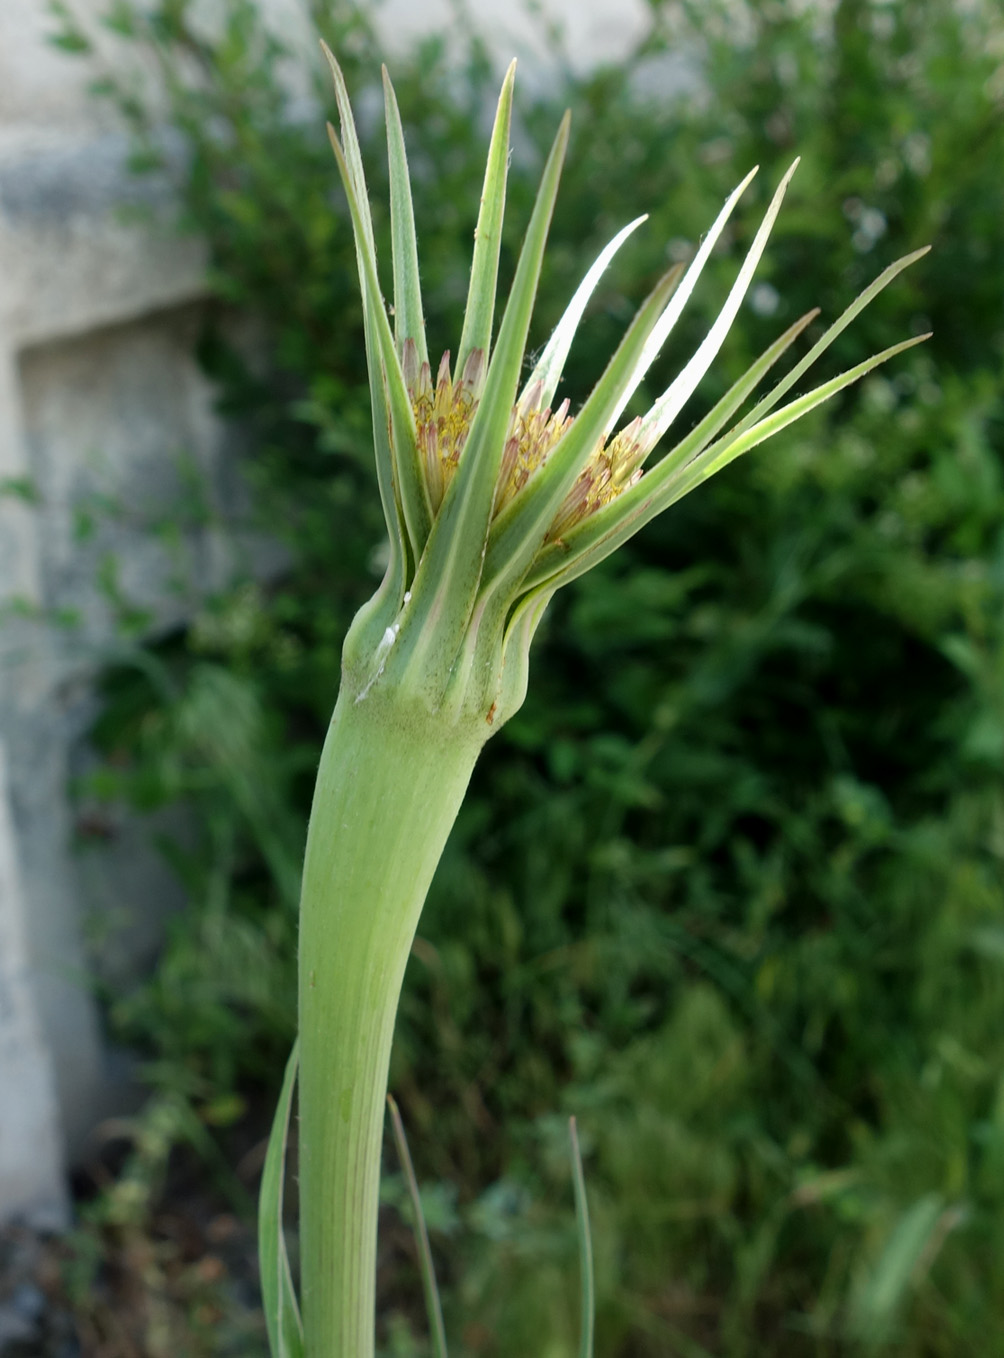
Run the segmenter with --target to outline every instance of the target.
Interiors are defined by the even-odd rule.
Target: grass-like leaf
[[[683,274],[679,265],[662,277],[637,313],[605,371],[573,423],[552,451],[550,457],[499,515],[492,527],[485,563],[483,590],[501,588],[506,582],[517,580],[526,571],[557,511],[600,440],[612,409],[618,403],[625,383],[629,381],[642,352]]]
[[[549,406],[553,399],[565,365],[571,345],[587,305],[600,279],[623,242],[649,217],[644,213],[624,227],[606,246],[588,271],[573,296],[524,387],[524,394],[533,392],[538,382],[542,385],[536,403],[541,408]]]
[[[784,406],[736,436],[734,431],[715,443],[695,461],[694,468],[700,470],[700,481],[706,480],[741,455],[777,433],[893,357],[927,340],[931,336],[929,332],[900,342],[889,347]]]
[[[477,598],[504,443],[517,388],[541,266],[569,132],[569,114],[565,114],[546,163],[481,398],[459,466],[435,520],[413,585],[414,601],[401,630],[396,653],[402,664],[433,682],[436,702],[445,689]]]
[[[735,432],[740,433],[760,420],[786,395],[840,334],[865,308],[882,291],[903,271],[928,253],[931,247],[924,246],[892,263],[847,307],[803,357],[785,376],[741,421]]]
[[[867,1351],[875,1352],[888,1341],[899,1313],[912,1286],[931,1264],[946,1236],[964,1215],[958,1209],[947,1205],[939,1193],[931,1192],[917,1199],[901,1216],[892,1230],[878,1258],[873,1261],[856,1292],[851,1309],[851,1326],[856,1337],[863,1341]]]
[[[486,363],[490,354],[495,305],[500,246],[506,194],[512,102],[516,60],[509,65],[500,93],[489,150],[477,224],[465,317],[455,364],[454,381],[459,380],[470,355],[476,348],[484,351]]]
[[[660,398],[655,403],[643,422],[642,430],[657,440],[667,430],[692,394],[717,355],[734,321],[764,250],[782,203],[787,187],[798,164],[797,158],[786,173],[776,191],[721,311],[694,354]]]
[[[427,488],[418,457],[414,415],[379,285],[375,252],[366,238],[366,222],[369,215],[358,198],[347,159],[333,128],[328,124],[329,136],[348,201],[360,262],[364,310],[379,359],[378,365],[371,369],[371,385],[382,377],[390,418],[391,434],[390,445],[393,456],[393,484],[396,489],[413,557],[418,558],[427,539],[432,518]]]
[[[652,468],[641,480],[585,522],[586,533],[570,532],[562,548],[558,546],[541,559],[526,583],[530,586],[542,584],[552,588],[567,584],[604,559],[655,517],[745,452],[765,441],[886,361],[929,338],[923,335],[895,344],[823,384],[738,434],[735,429],[702,451],[684,467],[678,467],[672,454]]]
[[[687,269],[671,302],[653,333],[619,402],[608,422],[607,428],[612,429],[650,367],[658,356],[690,297],[710,255],[743,193],[756,174],[759,167],[754,167],[730,195]]]
[[[334,86],[341,130],[341,138],[350,181],[359,207],[362,235],[375,264],[375,243],[363,162],[357,131],[346,84],[339,63],[326,43],[322,39],[321,47],[331,72]]]
[[[577,1131],[576,1119],[572,1116],[569,1123],[578,1242],[579,1246],[581,1309],[579,1358],[593,1358],[595,1317],[595,1287],[589,1215],[584,1173]]]
[[[448,1358],[444,1322],[429,1238],[421,1203],[420,1193],[400,1112],[392,1095],[387,1098],[398,1156],[408,1186],[413,1216],[413,1225],[432,1342],[433,1358]]]
[[[290,1054],[270,1135],[260,1189],[258,1223],[259,1257],[262,1291],[271,1358],[304,1358],[303,1328],[293,1285],[283,1231],[283,1205],[286,1151],[293,1093],[296,1081],[299,1051],[297,1042]]]
[[[428,362],[428,355],[420,284],[418,254],[410,180],[402,125],[396,96],[385,65],[382,69],[387,131],[393,262],[395,335],[399,357],[408,338],[415,342],[419,363]]]
[[[386,384],[381,380],[380,344],[367,298],[369,293],[367,259],[372,262],[372,274],[376,278],[376,261],[372,222],[357,131],[342,71],[331,50],[322,41],[321,46],[333,78],[341,130],[341,141],[336,152],[349,200],[363,308],[365,343],[370,384],[377,477],[382,506],[390,540],[390,554],[383,592],[398,601],[404,591],[408,552],[407,535],[396,485],[393,451],[388,433],[390,422]],[[337,141],[329,125],[333,147]],[[383,613],[379,607],[373,615]]]

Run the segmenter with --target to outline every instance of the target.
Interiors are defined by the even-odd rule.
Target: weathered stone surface
[[[10,811],[6,751],[0,744],[0,1086],[4,1091],[0,1124],[0,1199],[5,1215],[63,1208],[64,1196],[61,1173],[62,1147],[53,1065],[37,1014],[35,988],[30,977],[18,843]]]

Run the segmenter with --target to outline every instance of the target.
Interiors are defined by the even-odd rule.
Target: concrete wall
[[[15,614],[72,608],[80,619],[73,629],[48,628],[29,616],[5,616],[0,624],[0,1219],[21,1212],[59,1216],[65,1209],[63,1166],[97,1120],[122,1096],[109,1074],[81,933],[86,881],[103,895],[102,908],[122,913],[135,938],[170,899],[171,885],[133,826],[122,825],[101,871],[86,873],[73,849],[73,812],[66,792],[71,753],[94,710],[92,683],[117,636],[108,601],[96,583],[101,557],[114,552],[130,596],[151,603],[160,626],[182,619],[193,602],[167,587],[173,563],[146,526],[179,493],[178,450],[192,457],[227,511],[235,450],[212,412],[212,396],[191,355],[204,290],[202,249],[163,226],[140,229],[120,222],[115,209],[138,192],[124,168],[125,139],[86,89],[94,71],[46,44],[51,25],[44,0],[0,0],[0,488],[28,480],[41,495],[35,507],[10,494],[0,494],[0,606],[15,604]],[[550,8],[567,22],[573,52],[582,64],[626,48],[643,23],[644,0],[557,0]],[[390,0],[377,11],[391,50],[451,17],[446,0]],[[515,49],[545,67],[549,54],[527,19],[498,20],[493,0],[479,0],[471,7],[505,56]],[[186,554],[204,583],[223,581],[236,543],[235,533],[194,527],[186,535]],[[113,498],[123,511],[100,522],[96,536],[84,543],[75,531],[76,510],[95,495]],[[267,13],[304,44],[312,42],[295,0],[262,0]],[[97,14],[105,0],[75,0],[78,14]]]

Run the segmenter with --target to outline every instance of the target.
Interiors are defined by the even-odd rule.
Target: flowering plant
[[[531,640],[554,593],[603,559],[658,514],[737,458],[925,335],[896,344],[800,396],[788,398],[807,370],[860,311],[924,250],[904,257],[879,276],[745,416],[740,410],[765,376],[819,313],[809,311],[786,330],[692,429],[650,466],[645,465],[716,358],[753,278],[797,162],[783,176],[718,317],[683,368],[646,413],[622,424],[624,412],[676,323],[754,171],[731,194],[688,267],[674,266],[654,285],[581,411],[553,403],[587,301],[614,255],[644,217],[622,229],[589,269],[529,377],[521,381],[530,322],[570,127],[565,115],[548,158],[497,335],[492,343],[515,62],[504,79],[492,133],[474,247],[465,319],[455,356],[444,354],[433,377],[424,324],[411,188],[400,117],[391,83],[384,72],[390,177],[394,324],[383,302],[361,152],[344,79],[329,52],[342,134],[328,128],[352,219],[363,305],[377,474],[389,540],[387,569],[375,596],[357,613],[344,643],[341,685],[321,760],[308,835],[301,899],[298,1044],[288,1066],[263,1178],[260,1235],[263,1286],[272,1358],[372,1358],[378,1185],[390,1047],[404,969],[428,887],[483,744],[519,708],[526,694]],[[302,1317],[281,1234],[282,1159],[298,1067]],[[585,1317],[583,1354],[591,1353],[590,1324]],[[441,1324],[436,1320],[437,1350],[445,1355]]]

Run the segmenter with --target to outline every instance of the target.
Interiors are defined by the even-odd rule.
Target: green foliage
[[[934,328],[935,340],[690,498],[553,606],[537,647],[528,704],[487,750],[426,910],[406,986],[392,1078],[423,1179],[454,1185],[459,1209],[429,1219],[452,1348],[473,1355],[572,1355],[577,1341],[578,1299],[564,1113],[578,1114],[592,1209],[599,1355],[948,1357],[984,1351],[1004,1306],[1004,924],[1000,910],[1004,838],[1004,139],[1001,18],[994,6],[842,0],[827,19],[792,1],[722,4],[652,4],[652,31],[630,63],[566,81],[555,100],[573,107],[573,132],[537,314],[553,324],[589,258],[637,211],[653,213],[604,281],[571,356],[566,395],[581,398],[670,253],[687,248],[752,162],[766,194],[796,149],[803,159],[749,308],[697,400],[710,405],[779,329],[816,303],[829,319],[892,258],[932,240],[936,249],[838,341],[834,372],[914,330]],[[171,152],[127,71],[110,84],[145,156],[177,175],[187,225],[207,237],[219,307],[255,317],[268,361],[249,364],[209,314],[201,353],[227,409],[247,422],[262,520],[290,544],[282,582],[212,601],[184,636],[112,677],[98,738],[110,757],[96,790],[149,806],[186,800],[199,832],[176,856],[191,898],[148,985],[111,1001],[112,1024],[148,1052],[152,1081],[200,1110],[266,1080],[277,1088],[293,1022],[294,881],[314,763],[336,688],[342,631],[379,573],[380,506],[372,483],[361,319],[349,225],[318,115],[295,116],[287,57],[246,0],[230,0],[215,36],[198,32],[186,0],[160,0],[150,11],[119,4],[113,27],[156,56],[185,154]],[[492,72],[476,44],[456,60],[433,42],[394,71],[412,172],[429,335],[456,336],[478,200]],[[376,96],[379,59],[363,14],[339,3],[313,12],[355,91]],[[508,220],[524,224],[556,109],[520,96]],[[388,1299],[387,1352],[420,1352],[420,1308]],[[726,285],[723,255],[666,361],[678,363]],[[706,93],[672,99],[664,69],[677,50],[700,68]],[[368,167],[382,164],[376,125],[363,123]],[[503,238],[502,280],[511,276],[517,240]],[[377,218],[378,253],[387,261],[389,222]]]

